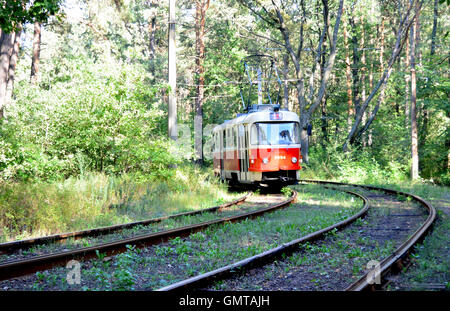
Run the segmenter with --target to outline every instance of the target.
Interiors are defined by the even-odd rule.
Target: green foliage
[[[204,170],[191,166],[180,166],[176,169],[168,169],[165,176],[173,176],[166,180],[155,174],[144,175],[140,172],[110,176],[100,173],[87,173],[76,178],[72,177],[63,181],[41,182],[43,181],[23,182],[0,181],[0,241],[53,234],[59,232],[74,231],[157,217],[214,206],[224,202],[230,202],[242,194],[238,193],[231,195],[226,192],[226,185],[220,183],[209,170]]]
[[[407,179],[408,166],[401,165],[394,161],[388,162],[385,164],[381,164],[379,159],[375,158],[370,152],[366,151],[357,150],[347,153],[342,153],[339,148],[330,146],[325,149],[321,148],[312,148],[310,152],[310,163],[302,166],[306,169],[301,172],[302,178],[337,179],[348,181],[363,183],[372,183],[381,180],[403,181]]]
[[[163,86],[149,84],[145,74],[139,67],[109,68],[101,64],[95,64],[84,58],[72,59],[72,64],[77,70],[57,73],[46,82],[48,89],[36,87],[32,88],[19,87],[16,96],[16,104],[8,113],[8,121],[1,124],[0,177],[4,179],[11,178],[26,180],[30,178],[52,179],[77,175],[90,171],[97,171],[109,173],[120,173],[136,171],[165,178],[169,177],[167,168],[169,163],[178,163],[170,151],[173,147],[170,142],[160,136],[156,129],[158,123],[163,121],[164,115],[153,100],[156,92]],[[68,74],[72,75],[70,84],[60,77]],[[29,84],[21,80],[21,84]]]
[[[138,252],[134,246],[127,245],[127,251],[117,256],[117,260],[116,265],[117,267],[113,275],[113,290],[133,290],[133,286],[136,281],[133,273],[132,272],[132,267],[138,260]]]
[[[283,194],[284,195],[287,197],[291,196],[293,192],[291,188],[287,187],[283,187],[281,190],[281,191]]]
[[[34,21],[45,22],[50,16],[54,15],[59,11],[59,7],[62,1],[60,0],[36,0],[32,1],[28,0],[27,1],[19,0],[1,0],[0,3],[1,10],[0,11],[0,28],[7,33],[14,31],[19,23],[34,22]]]

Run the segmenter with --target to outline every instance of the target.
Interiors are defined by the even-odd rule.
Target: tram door
[[[226,142],[225,137],[225,130],[223,130],[219,132],[220,137],[219,142],[220,140],[219,146],[220,144],[220,175],[223,180],[225,180],[224,164],[225,150],[225,146]]]
[[[244,125],[240,124],[238,128],[238,151],[239,161],[240,179],[241,181],[245,181],[249,179],[248,172],[248,148],[247,150],[248,145],[247,132]]]

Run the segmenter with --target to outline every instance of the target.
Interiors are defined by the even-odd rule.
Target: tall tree
[[[0,41],[0,118],[3,118],[4,114],[4,110],[8,104],[7,99],[7,88],[9,77],[9,71],[11,59],[12,54],[15,40],[15,32],[10,33],[6,33],[1,30]]]
[[[156,41],[155,37],[157,28],[157,18],[156,9],[159,5],[157,1],[153,0],[149,2],[149,4],[152,9],[152,13],[149,17],[148,26],[149,39],[150,63],[150,70],[152,74],[152,78],[154,82],[155,78],[156,70],[155,60],[156,52],[155,53],[156,47]]]
[[[206,12],[209,7],[210,0],[196,0],[196,24],[195,28],[196,32],[196,68],[195,70],[197,78],[197,96],[195,102],[194,134],[196,161],[199,165],[203,164],[203,112],[204,90],[205,79],[204,75],[205,73],[204,65],[205,57],[205,30]]]
[[[345,54],[346,76],[347,98],[347,120],[348,132],[351,128],[352,123],[352,119],[354,116],[355,112],[353,107],[352,92],[351,66],[350,61],[350,56],[348,40],[347,28],[347,24],[346,19],[344,19],[343,24],[343,32],[344,40]]]
[[[289,71],[289,55],[285,53],[283,55],[283,80],[284,78],[283,85],[283,96],[284,94],[283,100],[284,98],[283,103],[284,108],[289,109],[289,83],[288,79]]]
[[[409,40],[407,40],[405,44],[405,58],[404,63],[405,73],[404,77],[405,81],[405,126],[407,130],[409,128],[410,114],[410,81],[411,77],[410,70],[410,61],[409,63],[410,57]]]
[[[361,101],[364,102],[366,98],[366,74],[367,68],[366,57],[365,36],[364,22],[361,22],[361,35],[360,50],[362,51],[361,60],[361,75],[360,79],[361,89]],[[362,122],[366,123],[367,115],[367,110],[363,115]],[[363,146],[366,146],[366,138],[364,133],[362,137]]]
[[[430,55],[434,55],[435,54],[436,42],[437,23],[438,15],[438,0],[436,0],[434,1],[433,20],[433,27],[432,29],[431,40]]]
[[[58,11],[61,0],[28,0],[26,1],[6,1],[1,2],[0,19],[0,120],[4,115],[4,110],[8,103],[12,95],[12,90],[15,74],[15,70],[18,54],[20,33],[23,24],[27,22],[46,21],[50,16],[55,15]]]
[[[30,80],[35,85],[38,81],[39,65],[40,61],[41,39],[41,22],[37,21],[34,24],[34,34],[33,38],[32,57],[31,69]]]
[[[353,61],[352,66],[352,74],[353,82],[352,87],[353,101],[355,109],[355,116],[358,115],[360,108],[360,100],[361,102],[360,93],[360,81],[359,77],[360,57],[357,35],[357,25],[358,20],[356,17],[350,16],[349,20],[352,31],[352,48],[353,52],[352,57]]]
[[[418,143],[417,115],[417,105],[416,101],[417,97],[416,88],[416,49],[418,42],[419,17],[420,7],[416,5],[415,12],[415,21],[413,26],[410,31],[410,57],[411,79],[411,144],[411,179],[416,180],[419,176],[419,166]]]
[[[399,23],[396,28],[396,41],[387,65],[377,83],[370,92],[370,94],[361,106],[359,111],[356,115],[355,121],[343,145],[343,150],[348,152],[349,145],[354,143],[369,127],[373,121],[380,107],[381,100],[379,95],[377,103],[371,113],[366,123],[359,129],[362,120],[362,116],[369,104],[375,96],[378,91],[383,94],[392,71],[393,66],[399,55],[402,50],[405,41],[408,37],[408,32],[414,20],[414,13],[412,16],[411,13],[416,6],[421,7],[423,1],[419,0],[413,0],[405,11],[405,12],[399,19]]]
[[[176,49],[175,40],[175,30],[176,20],[175,22],[176,13],[175,15],[176,4],[175,0],[169,0],[169,28],[168,39],[169,43],[168,50],[168,80],[170,88],[168,99],[168,132],[169,137],[173,140],[177,140],[178,135],[177,128],[177,112],[176,89],[176,56],[175,47]]]
[[[320,59],[320,55],[323,49],[323,44],[326,33],[330,42],[330,47],[329,52],[320,81],[320,85],[316,94],[312,83],[310,83],[310,97],[305,96],[304,82],[304,68],[302,62],[302,54],[304,46],[304,27],[306,20],[305,0],[301,0],[299,6],[302,12],[299,35],[298,46],[295,50],[292,44],[293,40],[292,36],[293,30],[288,25],[286,18],[296,18],[297,13],[287,9],[287,1],[283,0],[278,1],[270,0],[271,5],[267,5],[259,1],[253,0],[239,0],[239,2],[249,9],[252,13],[259,17],[266,24],[279,31],[283,39],[283,43],[280,43],[286,50],[290,57],[295,69],[296,77],[296,86],[299,105],[300,121],[300,131],[301,151],[304,162],[308,163],[309,145],[308,133],[307,129],[311,122],[311,117],[322,102],[325,95],[325,91],[335,62],[338,31],[343,10],[344,0],[340,0],[335,23],[332,35],[330,34],[329,11],[329,5],[328,0],[322,0],[324,23],[316,52],[318,56],[315,57],[317,64]],[[315,68],[316,64],[313,64],[313,73]],[[308,104],[308,98],[310,99]]]
[[[9,63],[8,75],[8,79],[6,93],[6,102],[7,104],[11,100],[14,88],[15,76],[15,72],[19,54],[20,46],[20,37],[22,30],[22,28],[20,24],[15,33],[14,44],[12,52]]]

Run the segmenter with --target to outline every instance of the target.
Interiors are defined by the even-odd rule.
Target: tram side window
[[[223,139],[223,148],[226,148],[226,131],[224,130],[222,131]]]
[[[236,141],[237,137],[236,132],[236,126],[235,126],[231,128],[230,131],[232,139],[231,140],[231,147],[236,147]]]
[[[227,128],[225,131],[225,137],[226,141],[225,144],[225,148],[228,148],[229,146],[229,132]]]
[[[231,149],[234,145],[234,130],[235,129],[231,128],[229,130],[229,146]]]
[[[215,135],[215,151],[219,151],[220,147],[220,137],[218,132],[216,132]]]

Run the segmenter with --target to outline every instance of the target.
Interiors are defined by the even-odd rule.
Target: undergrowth
[[[129,222],[213,206],[232,200],[241,194],[228,193],[226,187],[222,184],[206,169],[200,169],[193,166],[181,166],[173,170],[173,179],[162,181],[150,176],[134,174],[126,174],[119,176],[109,176],[102,173],[91,173],[57,182],[0,182],[0,241],[7,241],[63,232],[78,230]]]

